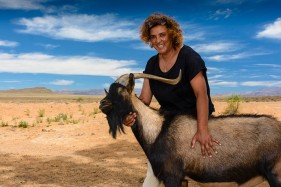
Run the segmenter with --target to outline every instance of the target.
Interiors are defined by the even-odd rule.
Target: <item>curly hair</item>
[[[147,18],[141,26],[140,29],[140,36],[141,40],[145,42],[146,44],[150,44],[150,29],[158,25],[164,25],[167,27],[169,36],[171,37],[172,43],[173,48],[175,49],[181,45],[182,45],[183,40],[182,31],[180,28],[180,25],[173,19],[172,18],[165,15],[157,12],[158,13],[154,13],[147,17]]]

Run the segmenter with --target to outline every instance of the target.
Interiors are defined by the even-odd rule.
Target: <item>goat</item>
[[[183,179],[187,176],[196,181],[205,183],[210,182],[234,182],[241,184],[256,176],[262,176],[269,182],[270,186],[277,187],[281,186],[281,123],[272,117],[264,115],[248,115],[226,116],[213,117],[209,119],[209,129],[212,135],[223,144],[217,147],[218,154],[209,159],[202,157],[199,146],[195,146],[194,150],[190,146],[191,140],[196,131],[196,119],[184,114],[163,115],[147,106],[138,99],[134,91],[134,78],[149,78],[174,84],[178,82],[180,78],[169,80],[159,79],[155,76],[135,74],[127,74],[118,78],[110,87],[108,93],[105,89],[106,94],[105,98],[100,101],[100,109],[106,116],[109,126],[109,131],[114,138],[116,138],[117,131],[124,133],[124,128],[122,123],[127,114],[132,111],[137,113],[137,118],[135,123],[132,127],[132,131],[147,157],[152,166],[153,171],[156,177],[165,184],[166,187],[180,187]]]

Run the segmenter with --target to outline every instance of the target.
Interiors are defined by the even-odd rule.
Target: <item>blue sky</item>
[[[173,17],[179,22],[184,33],[184,43],[195,49],[204,60],[208,69],[208,76],[212,94],[227,93],[236,93],[253,91],[269,87],[281,87],[281,0],[157,0],[90,0],[0,0],[0,90],[27,88],[38,86],[42,86],[55,90],[71,89],[69,90],[101,89],[106,88],[120,75],[131,72],[141,72],[144,68],[148,58],[157,52],[141,42],[139,38],[139,27],[147,16],[154,12],[161,12]],[[141,89],[142,81],[138,79],[136,87]]]

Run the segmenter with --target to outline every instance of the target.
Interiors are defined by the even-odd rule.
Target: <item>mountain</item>
[[[36,87],[32,88],[27,88],[19,89],[15,89],[0,91],[0,93],[19,93],[17,94],[24,93],[30,93],[34,94],[32,93],[43,94],[53,94],[55,93],[51,90],[47,88],[43,87]]]
[[[62,90],[58,90],[54,92],[56,93],[63,94],[78,95],[105,95],[105,91],[102,89],[97,89],[81,90],[71,90],[66,89]]]
[[[53,91],[47,88],[43,87],[35,87],[33,88],[15,89],[0,91],[0,93],[19,93],[17,94],[24,93],[28,93],[47,94],[56,94],[54,93],[62,94],[81,95],[105,95],[105,93],[104,89],[97,89],[77,90],[68,90],[68,89]],[[250,92],[238,93],[237,94],[245,97],[249,97],[270,96],[281,96],[281,87],[267,87],[269,88],[265,88],[258,90]],[[230,96],[234,94],[232,93],[223,93],[221,94],[216,94],[212,96]],[[135,92],[139,95],[141,90],[136,88]]]
[[[250,92],[237,93],[239,95],[246,97],[251,97],[257,96],[255,97],[262,96],[281,96],[281,87],[277,87],[273,88],[274,87],[268,87],[270,88],[266,88]],[[103,89],[90,89],[88,90],[59,90],[54,92],[57,93],[64,94],[83,95],[105,95],[105,93]],[[222,94],[216,94],[213,96],[222,96],[224,97],[232,95],[236,93],[220,93]],[[140,94],[141,89],[137,89],[135,90],[136,94]]]
[[[259,90],[250,92],[246,92],[241,94],[243,96],[247,96],[245,97],[250,96],[281,96],[281,87],[267,87],[269,88],[264,88]]]
[[[63,90],[59,90],[55,91],[55,93],[62,94],[80,95],[105,95],[105,93],[104,89],[96,89],[80,90],[70,90],[67,89]],[[138,94],[140,94],[141,90],[139,89],[135,89],[135,93]]]

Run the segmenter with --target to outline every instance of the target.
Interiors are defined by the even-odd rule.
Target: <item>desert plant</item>
[[[72,119],[73,120],[68,120],[68,123],[77,124],[78,124],[80,120],[76,120]]]
[[[56,122],[66,121],[68,118],[67,114],[61,113],[57,115],[54,120]]]
[[[69,124],[70,123],[75,124],[79,124],[77,123],[81,120],[77,120],[73,119],[73,118],[72,114],[68,116],[68,115],[63,113],[59,113],[58,115],[53,118],[49,118],[49,116],[46,120],[48,124],[51,124],[53,122],[57,122]]]
[[[95,108],[94,107],[93,112],[90,113],[89,116],[93,116],[95,119],[95,115],[101,112],[99,109],[100,108]]]
[[[76,102],[82,102],[84,99],[81,97],[80,97],[76,99]]]
[[[43,123],[43,121],[41,117],[37,117],[36,120],[36,124]]]
[[[44,109],[40,109],[38,112],[38,117],[44,117],[45,115],[45,110]]]
[[[2,120],[1,125],[1,127],[7,127],[8,126],[8,122],[3,122]]]
[[[28,127],[28,123],[25,121],[20,121],[18,125],[18,127],[23,128],[27,128]]]
[[[94,114],[98,114],[100,112],[99,108],[94,108],[94,112],[93,110]]]
[[[238,111],[239,106],[240,102],[242,102],[245,100],[239,95],[232,95],[230,96],[226,99],[227,103],[227,107],[224,113],[224,114],[231,115],[236,114]]]
[[[48,124],[52,123],[54,121],[52,119],[48,117],[46,120]]]

